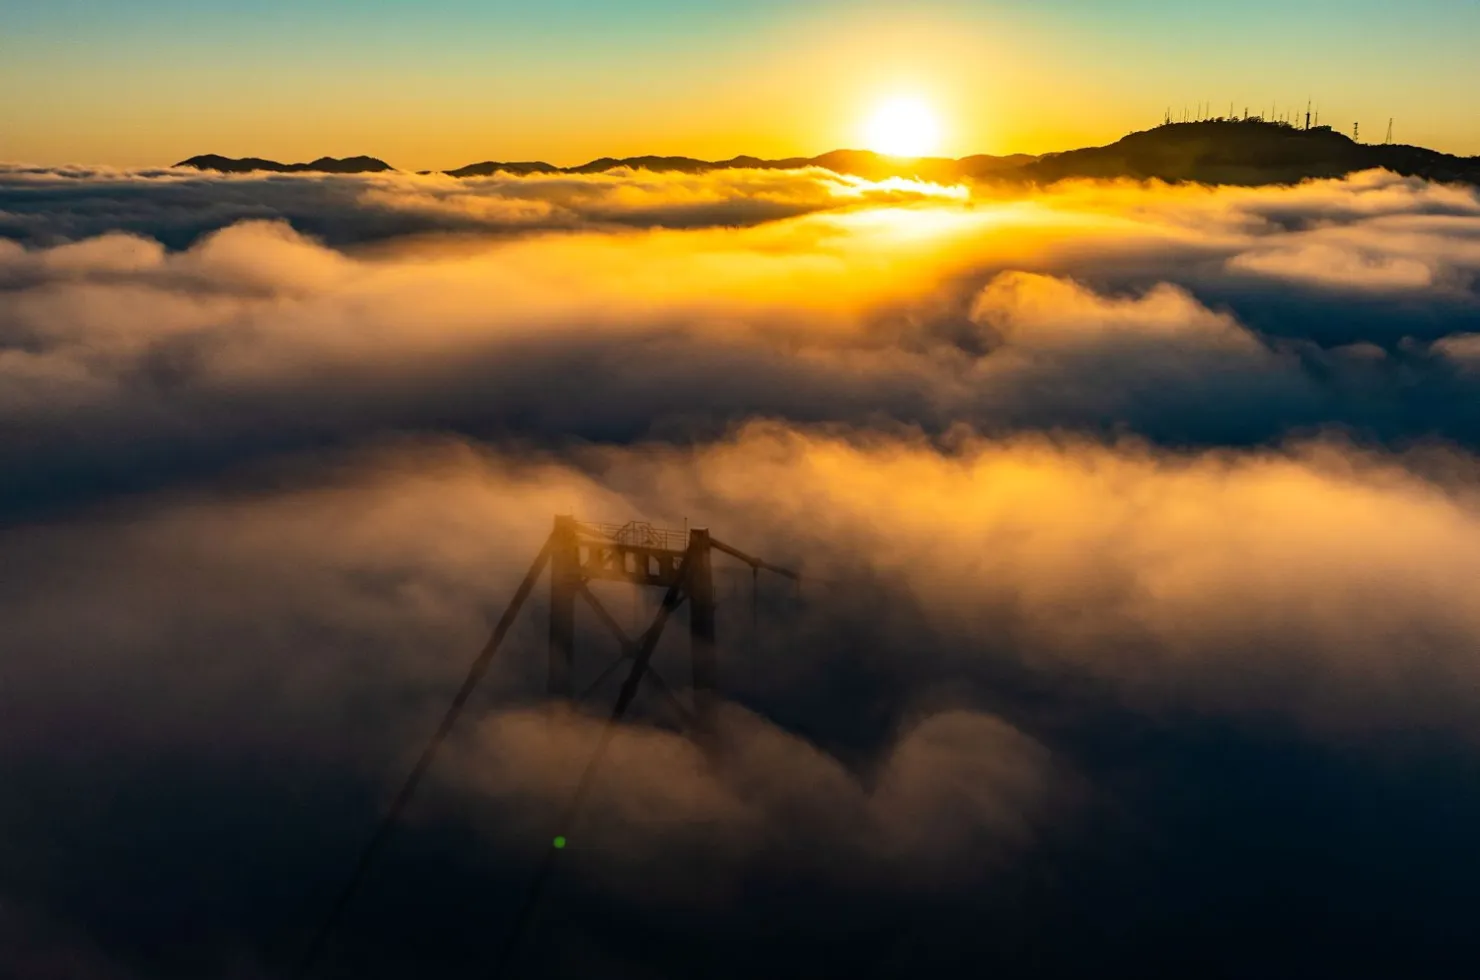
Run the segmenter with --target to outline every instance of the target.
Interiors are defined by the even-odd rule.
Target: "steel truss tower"
[[[713,554],[716,550],[750,565],[754,584],[763,570],[800,582],[796,572],[765,562],[716,539],[703,527],[682,532],[657,529],[643,522],[614,525],[582,523],[571,516],[557,516],[550,534],[454,696],[441,721],[360,854],[345,885],[309,943],[294,975],[301,978],[309,974],[445,741],[548,565],[549,569],[548,692],[553,702],[581,701],[573,687],[576,599],[582,599],[619,643],[622,656],[602,673],[592,690],[625,662],[632,662],[600,740],[566,808],[561,827],[568,827],[578,814],[613,735],[644,679],[653,685],[705,751],[715,748],[716,687],[718,682]],[[648,664],[669,618],[685,601],[690,605],[690,649],[692,664],[692,708],[685,708]],[[664,597],[650,625],[637,638],[631,638],[589,588],[592,580],[618,581],[665,589]],[[557,837],[511,930],[501,961],[508,961],[565,837]],[[754,614],[757,593],[751,595]]]
[[[575,660],[575,617],[578,598],[585,603],[620,644],[623,658],[634,661],[634,676],[650,680],[691,730],[702,739],[713,733],[718,678],[713,554],[716,550],[748,564],[756,574],[763,569],[797,581],[797,574],[752,556],[714,538],[705,527],[683,532],[659,529],[639,521],[620,526],[584,523],[571,516],[557,516],[547,545],[549,558],[548,695],[554,702],[579,700],[573,684]],[[686,711],[647,664],[670,614],[686,601],[688,605],[693,708]],[[613,581],[666,589],[665,601],[649,627],[637,638],[629,637],[588,586],[591,581]]]

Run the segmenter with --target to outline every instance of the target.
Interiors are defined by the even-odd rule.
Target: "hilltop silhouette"
[[[287,164],[255,157],[235,159],[213,154],[206,154],[191,157],[173,166],[230,173],[243,173],[259,171],[290,173],[301,173],[310,172],[348,174],[372,172],[388,172],[396,169],[384,161],[368,156],[359,156],[344,158],[321,157],[309,163],[297,163]]]
[[[947,158],[899,159],[864,150],[836,150],[819,156],[769,159],[743,155],[718,162],[680,156],[603,157],[578,166],[562,167],[541,161],[486,161],[443,172],[454,177],[476,177],[504,173],[519,176],[534,174],[596,174],[623,168],[663,172],[699,173],[728,169],[794,169],[817,166],[837,173],[871,179],[881,179],[893,176],[941,180],[980,178],[1010,172],[1037,158],[1022,153],[1006,156],[975,155],[959,159]],[[229,173],[261,171],[283,173],[354,173],[391,171],[396,169],[376,158],[365,156],[342,159],[324,157],[309,163],[286,164],[261,158],[227,158],[213,153],[188,158],[174,166]]]
[[[455,177],[485,176],[500,172],[513,174],[546,173],[584,174],[606,172],[620,168],[667,172],[699,173],[727,169],[794,169],[818,167],[842,174],[870,179],[893,177],[917,177],[930,180],[978,178],[1014,170],[1035,159],[1031,155],[1019,154],[1001,157],[978,155],[959,159],[933,158],[899,159],[864,150],[836,150],[819,156],[767,159],[744,155],[720,161],[711,161],[679,156],[643,156],[623,158],[605,157],[577,166],[563,168],[540,162],[524,163],[483,162],[446,172]]]
[[[663,172],[698,173],[729,169],[792,169],[816,167],[867,179],[911,177],[935,181],[990,180],[1045,184],[1068,178],[1124,178],[1248,185],[1297,182],[1304,179],[1340,177],[1358,171],[1377,168],[1438,181],[1480,183],[1480,157],[1460,157],[1416,146],[1362,144],[1326,126],[1303,129],[1258,119],[1221,119],[1163,125],[1128,135],[1110,145],[1039,155],[895,158],[864,150],[837,150],[814,157],[767,159],[741,155],[720,162],[676,156],[603,157],[578,166],[560,167],[541,161],[484,161],[444,172],[460,178],[508,174],[593,174],[624,168]],[[385,172],[395,169],[380,159],[364,156],[341,159],[324,157],[309,163],[284,164],[257,158],[234,159],[205,154],[185,160],[175,166],[234,173],[257,171],[345,173]]]
[[[1273,121],[1228,119],[1169,124],[1131,134],[1110,145],[1044,155],[1021,168],[1021,177],[1044,183],[1071,177],[1158,179],[1173,181],[1249,185],[1296,182],[1303,179],[1340,177],[1361,170],[1384,168],[1404,176],[1480,184],[1480,158],[1465,158],[1415,146],[1363,144],[1325,125],[1304,129]]]

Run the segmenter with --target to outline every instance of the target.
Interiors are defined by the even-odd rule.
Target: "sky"
[[[942,118],[943,154],[1041,152],[1107,142],[1158,122],[1168,107],[1294,107],[1314,98],[1324,121],[1378,140],[1392,117],[1396,139],[1462,154],[1480,154],[1480,123],[1467,101],[1480,82],[1470,40],[1480,35],[1480,6],[1468,0],[1261,0],[1216,6],[1163,0],[930,0],[905,5],[864,0],[738,0],[716,5],[663,0],[549,0],[536,4],[506,0],[265,0],[248,4],[218,0],[0,0],[0,86],[11,95],[0,108],[0,161],[155,166],[205,152],[290,159],[370,153],[404,169],[442,169],[488,159],[578,163],[604,154],[809,155],[859,144],[872,106],[899,94],[926,100]]]

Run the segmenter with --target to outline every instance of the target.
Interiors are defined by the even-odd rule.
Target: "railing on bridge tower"
[[[718,670],[715,645],[715,595],[712,554],[715,549],[748,563],[757,574],[762,568],[795,579],[795,573],[760,560],[714,539],[706,528],[668,529],[637,521],[621,525],[583,522],[571,516],[556,516],[549,543],[550,577],[548,695],[557,700],[574,700],[575,610],[577,596],[583,598],[616,636],[628,657],[655,644],[669,613],[686,601],[690,608],[689,622],[693,709],[687,720],[701,738],[712,731]],[[616,581],[668,590],[659,615],[640,638],[627,637],[586,584],[594,580]],[[639,672],[649,674],[655,684],[663,684],[644,664]]]
[[[675,582],[678,569],[689,543],[687,531],[657,528],[648,523],[635,521],[622,525],[583,522],[568,518],[556,518],[556,533],[573,535],[578,553],[577,564],[586,579],[607,579],[665,588]],[[569,522],[570,527],[563,527],[561,522]]]

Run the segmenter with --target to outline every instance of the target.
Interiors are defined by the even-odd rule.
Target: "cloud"
[[[374,182],[362,193],[361,202],[405,212],[477,218],[495,226],[604,223],[668,227],[697,227],[752,224],[814,212],[862,205],[879,206],[967,200],[968,189],[897,178],[870,181],[815,168],[796,171],[732,169],[698,174],[664,173],[618,168],[609,172],[584,175],[509,175],[458,179],[438,175],[419,179],[393,177]]]
[[[624,876],[642,874],[649,884],[640,900],[683,900],[697,886],[720,906],[732,902],[742,879],[763,869],[889,891],[900,887],[933,890],[980,880],[1031,844],[1042,819],[1071,820],[1070,785],[1045,748],[997,717],[966,710],[943,711],[916,720],[880,753],[867,784],[832,755],[754,715],[729,706],[720,717],[721,755],[716,765],[686,736],[644,726],[623,729],[614,741],[587,810],[574,826],[557,829],[578,845],[608,889],[625,893]],[[600,733],[598,719],[577,717],[553,724],[547,710],[501,714],[485,720],[457,768],[475,799],[496,801],[493,824],[524,824],[535,840],[555,826],[575,775],[582,770]],[[701,862],[702,881],[684,866],[684,858]],[[664,883],[660,871],[679,879]]]
[[[1241,254],[1229,262],[1232,268],[1267,275],[1307,281],[1322,285],[1335,285],[1364,290],[1390,290],[1423,289],[1433,285],[1433,272],[1427,264],[1417,260],[1366,256],[1357,251],[1317,244],[1301,249],[1275,249]]]
[[[117,929],[110,950],[145,973],[170,972],[148,949],[170,931],[204,876],[222,895],[210,908],[264,958],[309,896],[333,888],[387,786],[401,774],[556,511],[709,523],[729,540],[804,569],[804,604],[766,591],[766,632],[751,634],[744,583],[722,577],[721,638],[726,709],[724,764],[710,771],[689,741],[661,729],[662,703],[645,698],[579,824],[557,907],[582,922],[590,903],[627,902],[629,914],[746,920],[756,882],[788,882],[787,914],[810,939],[796,951],[807,964],[836,927],[810,903],[869,901],[879,910],[1020,889],[1019,873],[1116,845],[1117,805],[1163,821],[1186,728],[1210,721],[1260,730],[1272,717],[1346,753],[1421,726],[1460,753],[1475,742],[1471,544],[1480,530],[1468,456],[1400,460],[1328,443],[1291,450],[1180,454],[1038,437],[939,445],[877,433],[824,434],[763,425],[706,448],[604,447],[575,465],[553,457],[495,454],[459,443],[394,444],[343,459],[306,458],[261,480],[140,502],[118,513],[4,532],[11,573],[0,593],[10,652],[2,726],[10,784],[1,861],[84,841],[107,876],[76,879],[99,894],[101,912],[80,909],[72,882],[40,872],[20,879],[29,900],[72,910],[82,934]],[[596,722],[523,709],[542,684],[539,601],[514,635],[401,844],[458,899],[516,904],[528,854],[553,832],[555,814],[593,743]],[[399,949],[379,916],[400,916],[416,935],[453,909],[385,907],[379,885],[346,936],[352,950]],[[53,827],[44,800],[107,792],[120,802]],[[592,678],[613,653],[584,619],[577,669]],[[1099,754],[1146,721],[1160,718],[1171,734],[1142,733],[1128,757]],[[683,644],[671,639],[654,666],[681,689]],[[1207,842],[1175,831],[1161,843],[1187,859]],[[192,964],[195,973],[241,955],[231,942]],[[153,894],[150,912],[124,910],[129,889]],[[192,802],[178,821],[162,809],[183,790]],[[1280,825],[1274,811],[1246,816],[1268,834]],[[1142,770],[1128,785],[1115,769],[1129,758]],[[621,958],[664,956],[617,943]],[[1270,787],[1223,770],[1253,793]],[[1143,867],[1124,886],[1147,887]],[[1147,847],[1141,832],[1118,846]]]
[[[1316,286],[1364,292],[1399,292],[1443,286],[1462,291],[1469,287],[1475,270],[1480,267],[1480,245],[1473,240],[1480,231],[1480,219],[1468,216],[1431,217],[1402,215],[1374,219],[1362,226],[1320,228],[1293,235],[1288,243],[1247,251],[1228,260],[1231,269],[1308,283]]]
[[[109,923],[123,932],[112,949],[146,973],[173,968],[147,951],[184,911],[200,877],[223,882],[212,908],[252,934],[284,927],[282,909],[257,897],[280,887],[300,895],[336,875],[350,839],[332,822],[366,817],[362,793],[397,770],[428,722],[542,533],[527,518],[566,501],[585,512],[618,510],[632,502],[581,472],[444,445],[394,447],[337,468],[300,473],[288,489],[194,496],[69,526],[14,529],[3,540],[24,572],[6,581],[0,599],[13,627],[3,727],[8,772],[21,791],[0,807],[7,840],[48,850],[80,834],[109,878],[82,877],[105,912],[79,912],[70,879],[25,878],[28,897],[82,914],[85,933]],[[882,892],[979,880],[1032,844],[1041,814],[1056,807],[1062,778],[1048,751],[998,717],[965,708],[920,711],[853,751],[878,761],[857,775],[835,752],[739,708],[726,711],[724,768],[711,772],[686,738],[642,726],[623,733],[584,825],[569,832],[584,850],[594,886],[624,894],[624,874],[639,870],[653,884],[643,901],[679,902],[694,877],[683,856],[701,855],[708,888],[735,891],[763,867],[807,875],[812,889],[835,888],[841,876]],[[533,618],[517,632],[488,687],[501,710],[483,703],[464,727],[417,822],[478,813],[481,858],[515,866],[531,838],[549,837],[549,821],[590,747],[595,721],[575,718],[553,728],[545,714],[517,710],[539,672]],[[31,802],[74,792],[101,792],[117,778],[125,798],[60,829],[39,824]],[[193,797],[189,829],[157,813],[159,794],[187,784]],[[594,674],[605,652],[588,632],[582,639],[582,672]],[[133,888],[156,896],[148,912],[120,905]],[[261,856],[250,869],[228,859],[243,847]],[[676,650],[670,643],[657,666],[672,677]],[[130,842],[128,855],[110,854],[109,834]],[[804,685],[789,694],[827,701],[826,692]],[[260,818],[278,806],[295,815],[285,823]],[[159,849],[180,846],[183,832],[192,842],[178,860]],[[219,840],[194,836],[225,820]],[[146,825],[160,819],[175,829],[156,836]],[[187,777],[197,763],[210,766],[211,776]],[[20,861],[16,847],[5,846],[0,861]]]
[[[1129,692],[1227,711],[1278,704],[1319,724],[1381,728],[1427,721],[1469,731],[1467,697],[1472,664],[1473,607],[1465,541],[1478,526],[1467,456],[1443,468],[1324,442],[1273,453],[1162,454],[1137,443],[1111,448],[1071,441],[961,442],[947,456],[920,443],[842,441],[760,430],[710,458],[704,478],[714,509],[776,524],[775,541],[799,540],[836,561],[829,574],[841,574],[864,553],[876,574],[904,583],[936,622],[952,622],[962,636],[999,636],[1011,616],[1013,644],[1050,663],[1112,678]]]
[[[742,228],[615,230],[609,225],[509,237],[406,240],[343,253],[276,222],[246,221],[209,233],[181,252],[120,232],[46,249],[9,249],[0,261],[7,299],[0,311],[8,417],[26,474],[0,497],[0,510],[117,492],[299,447],[350,443],[385,430],[449,430],[482,438],[515,438],[554,448],[572,441],[712,438],[746,417],[916,427],[938,434],[961,422],[982,431],[1132,431],[1167,445],[1254,444],[1332,426],[1383,442],[1437,434],[1469,444],[1477,435],[1472,383],[1426,346],[1447,335],[1480,331],[1480,307],[1465,286],[1471,217],[1426,214],[1433,197],[1457,212],[1460,203],[1420,185],[1384,189],[1382,212],[1342,231],[1365,250],[1389,249],[1374,270],[1426,269],[1432,286],[1398,290],[1391,307],[1373,306],[1381,275],[1342,287],[1357,270],[1306,243],[1315,231],[1270,226],[1257,212],[1337,193],[1327,185],[1240,192],[1075,183],[1025,199],[950,194],[905,205],[849,198],[837,209]],[[587,178],[502,178],[497,195],[478,181],[378,176],[355,194],[392,190],[417,204],[432,189],[454,210],[501,199],[507,184],[571,201],[584,194],[652,209],[668,193],[678,208],[731,195],[819,194],[819,172],[734,172],[720,178],[616,174]],[[1312,295],[1307,267],[1283,257],[1301,253],[1328,281]],[[194,179],[239,192],[236,178]],[[1347,193],[1359,200],[1375,191],[1356,180]],[[1360,344],[1383,357],[1350,358]],[[1414,216],[1396,219],[1404,194]],[[1278,275],[1259,272],[1275,256]]]
[[[46,246],[122,231],[155,238],[177,248],[187,247],[204,235],[242,221],[279,220],[339,247],[430,233],[488,233],[567,229],[605,225],[686,228],[751,225],[814,212],[869,205],[907,204],[967,198],[967,189],[896,178],[875,182],[815,168],[796,171],[724,170],[702,175],[619,170],[588,175],[509,175],[459,179],[439,175],[215,174],[169,169],[122,171],[93,168],[39,168],[0,164],[0,238]]]
[[[1457,963],[1466,906],[1445,883],[1480,874],[1463,834],[1479,815],[1473,559],[1480,551],[1475,275],[1480,209],[1473,191],[1374,173],[1277,189],[1073,181],[1033,191],[855,180],[817,171],[514,177],[275,177],[9,168],[0,181],[0,416],[0,614],[7,627],[0,719],[0,862],[9,928],[40,935],[0,971],[48,963],[93,976],[281,975],[543,538],[551,513],[712,526],[722,539],[804,571],[801,596],[763,581],[752,620],[748,575],[720,569],[724,753],[715,764],[679,735],[650,691],[624,728],[527,944],[531,975],[777,975],[928,975],[961,967],[1006,975],[1290,969],[1433,968]],[[537,594],[333,951],[330,966],[358,976],[452,974],[487,959],[489,930],[509,921],[595,735],[597,720],[540,706],[545,636]],[[577,668],[592,679],[617,652],[583,619]],[[654,666],[683,695],[684,645],[671,636]],[[1281,942],[1288,921],[1346,957]],[[606,590],[611,607],[636,624],[629,595]]]

